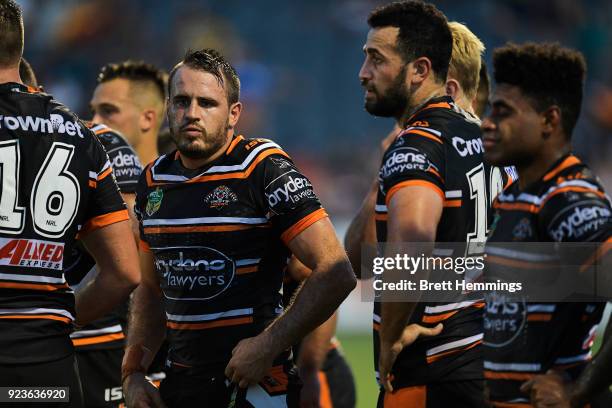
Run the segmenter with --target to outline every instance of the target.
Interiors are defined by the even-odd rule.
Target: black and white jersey
[[[85,234],[93,230],[128,218],[128,214],[113,177],[111,163],[98,138],[72,113],[50,96],[16,83],[0,84],[0,332],[0,363],[10,364],[44,362],[65,357],[73,350],[69,335],[75,315],[73,293],[67,283],[64,271],[65,266],[70,264],[77,234]]]

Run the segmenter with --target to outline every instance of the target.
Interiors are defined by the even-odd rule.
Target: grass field
[[[371,334],[362,334],[340,333],[338,335],[346,358],[353,371],[355,377],[357,392],[357,408],[375,408],[378,396],[378,391],[375,380],[373,367],[372,346]]]

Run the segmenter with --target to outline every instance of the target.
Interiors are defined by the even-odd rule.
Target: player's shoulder
[[[599,180],[589,167],[574,156],[569,156],[559,164],[559,165],[544,176],[542,187],[540,221],[546,229],[549,236],[556,241],[590,241],[602,234],[609,235],[612,222],[612,209],[610,200]]]
[[[99,124],[90,122],[85,122],[85,124],[90,131],[98,138],[107,151],[111,149],[127,147],[131,149],[131,145],[127,141],[121,133],[103,124]]]
[[[281,169],[294,165],[290,157],[281,146],[271,139],[261,138],[246,138],[241,135],[235,137],[232,141],[226,152],[228,158],[228,162],[236,166],[236,170],[245,171],[250,174],[253,170],[274,167]]]

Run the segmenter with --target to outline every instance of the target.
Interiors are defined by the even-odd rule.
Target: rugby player
[[[145,168],[138,187],[136,209],[140,220],[143,281],[135,293],[130,314],[130,328],[122,372],[124,389],[128,406],[144,403],[165,404],[171,407],[196,406],[296,406],[299,402],[297,379],[290,360],[290,347],[326,320],[355,286],[355,277],[326,214],[307,179],[301,175],[287,154],[277,144],[265,139],[248,139],[233,133],[243,107],[239,100],[239,79],[233,67],[215,50],[190,51],[172,71],[169,80],[168,120],[178,151],[160,158]],[[283,313],[280,290],[285,266],[290,253],[312,270],[289,309]],[[159,392],[145,381],[144,372],[163,338],[167,327],[169,340],[166,377]]]
[[[301,407],[344,408],[351,408],[355,406],[356,398],[355,384],[352,371],[342,353],[340,342],[335,336],[338,317],[337,310],[330,319],[307,335],[299,344],[294,347],[294,357],[303,386],[300,395]],[[283,297],[285,305],[289,305],[301,282],[312,272],[293,256],[289,263],[283,286]]]
[[[453,45],[453,38],[445,16],[431,4],[410,1],[393,3],[374,10],[368,20],[370,28],[364,49],[365,60],[360,72],[360,79],[366,91],[365,108],[372,115],[395,118],[403,130],[385,153],[379,176],[376,201],[376,229],[378,242],[466,242],[473,233],[473,242],[483,242],[488,224],[487,207],[493,189],[479,190],[477,199],[471,199],[471,175],[490,180],[490,169],[483,166],[481,149],[468,152],[458,149],[463,143],[478,144],[480,140],[479,121],[446,96],[446,82]],[[484,405],[481,354],[483,301],[467,301],[450,304],[401,303],[375,302],[374,329],[375,360],[378,366],[381,389],[379,407],[478,407]],[[473,55],[472,87],[476,88],[481,48]],[[405,156],[407,166],[394,165],[395,155]],[[426,156],[426,165],[411,159]],[[457,81],[450,86],[457,88],[465,81]],[[404,148],[419,154],[404,155]],[[457,139],[456,148],[450,138]]]
[[[475,77],[479,69],[482,74],[484,61],[481,56],[484,51],[484,45],[477,36],[470,31],[466,26],[457,22],[450,22],[449,27],[453,36],[453,45],[447,79],[446,88],[447,94],[453,98],[458,106],[471,114],[475,114],[475,106],[481,91],[481,87],[485,86],[488,96],[488,81],[484,85]],[[378,178],[375,179],[358,213],[353,219],[347,230],[344,241],[348,256],[357,275],[360,276],[361,268],[361,244],[372,244],[376,243],[375,221],[374,217],[376,196],[378,188]],[[381,142],[381,149],[384,153],[390,145],[397,137],[401,131],[401,123],[396,123],[394,128]],[[507,174],[502,174],[505,186],[509,178]],[[477,59],[481,61],[481,65],[478,64]]]
[[[69,387],[70,403],[46,403],[46,406],[83,407],[81,388],[76,371],[73,347],[69,335],[74,323],[85,324],[109,312],[127,297],[140,280],[135,242],[123,239],[130,231],[127,212],[113,177],[107,155],[97,138],[73,113],[47,95],[21,83],[19,68],[23,50],[23,22],[19,6],[12,0],[0,0],[0,114],[0,159],[2,163],[0,208],[0,324],[0,386]],[[70,263],[72,250],[75,246],[77,235],[98,263],[100,273],[75,298],[66,281],[64,267]]]
[[[486,247],[487,273],[514,264],[515,272],[523,268],[533,271],[542,266],[538,262],[569,264],[564,254],[567,250],[563,243],[590,243],[594,246],[610,245],[612,230],[610,202],[597,178],[584,162],[572,154],[571,136],[580,112],[586,68],[584,58],[579,52],[553,44],[528,43],[521,45],[510,44],[495,50],[493,60],[496,87],[491,98],[491,111],[482,124],[486,160],[494,165],[515,165],[520,178],[498,196],[493,205],[496,213]],[[502,407],[582,407],[609,384],[612,367],[612,345],[607,340],[595,360],[591,361],[591,348],[596,327],[600,320],[605,303],[593,301],[581,303],[525,303],[518,300],[503,300],[493,297],[487,300],[485,323],[503,318],[516,320],[514,325],[485,324],[485,372],[492,405]],[[534,252],[532,244],[506,250],[503,242],[543,242],[560,243],[559,250],[546,254]]]
[[[157,157],[157,138],[164,119],[165,89],[165,80],[166,74],[152,65],[139,61],[128,60],[120,63],[112,63],[103,67],[98,76],[98,84],[94,91],[90,104],[93,115],[93,122],[102,123],[121,133],[136,151],[141,163],[147,164]]]

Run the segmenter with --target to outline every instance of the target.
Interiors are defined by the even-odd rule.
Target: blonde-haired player
[[[479,77],[482,61],[482,54],[484,53],[485,47],[481,40],[464,25],[458,22],[448,22],[453,38],[452,56],[451,57],[446,85],[447,94],[451,96],[458,106],[474,115],[473,102],[476,98],[479,84]]]

